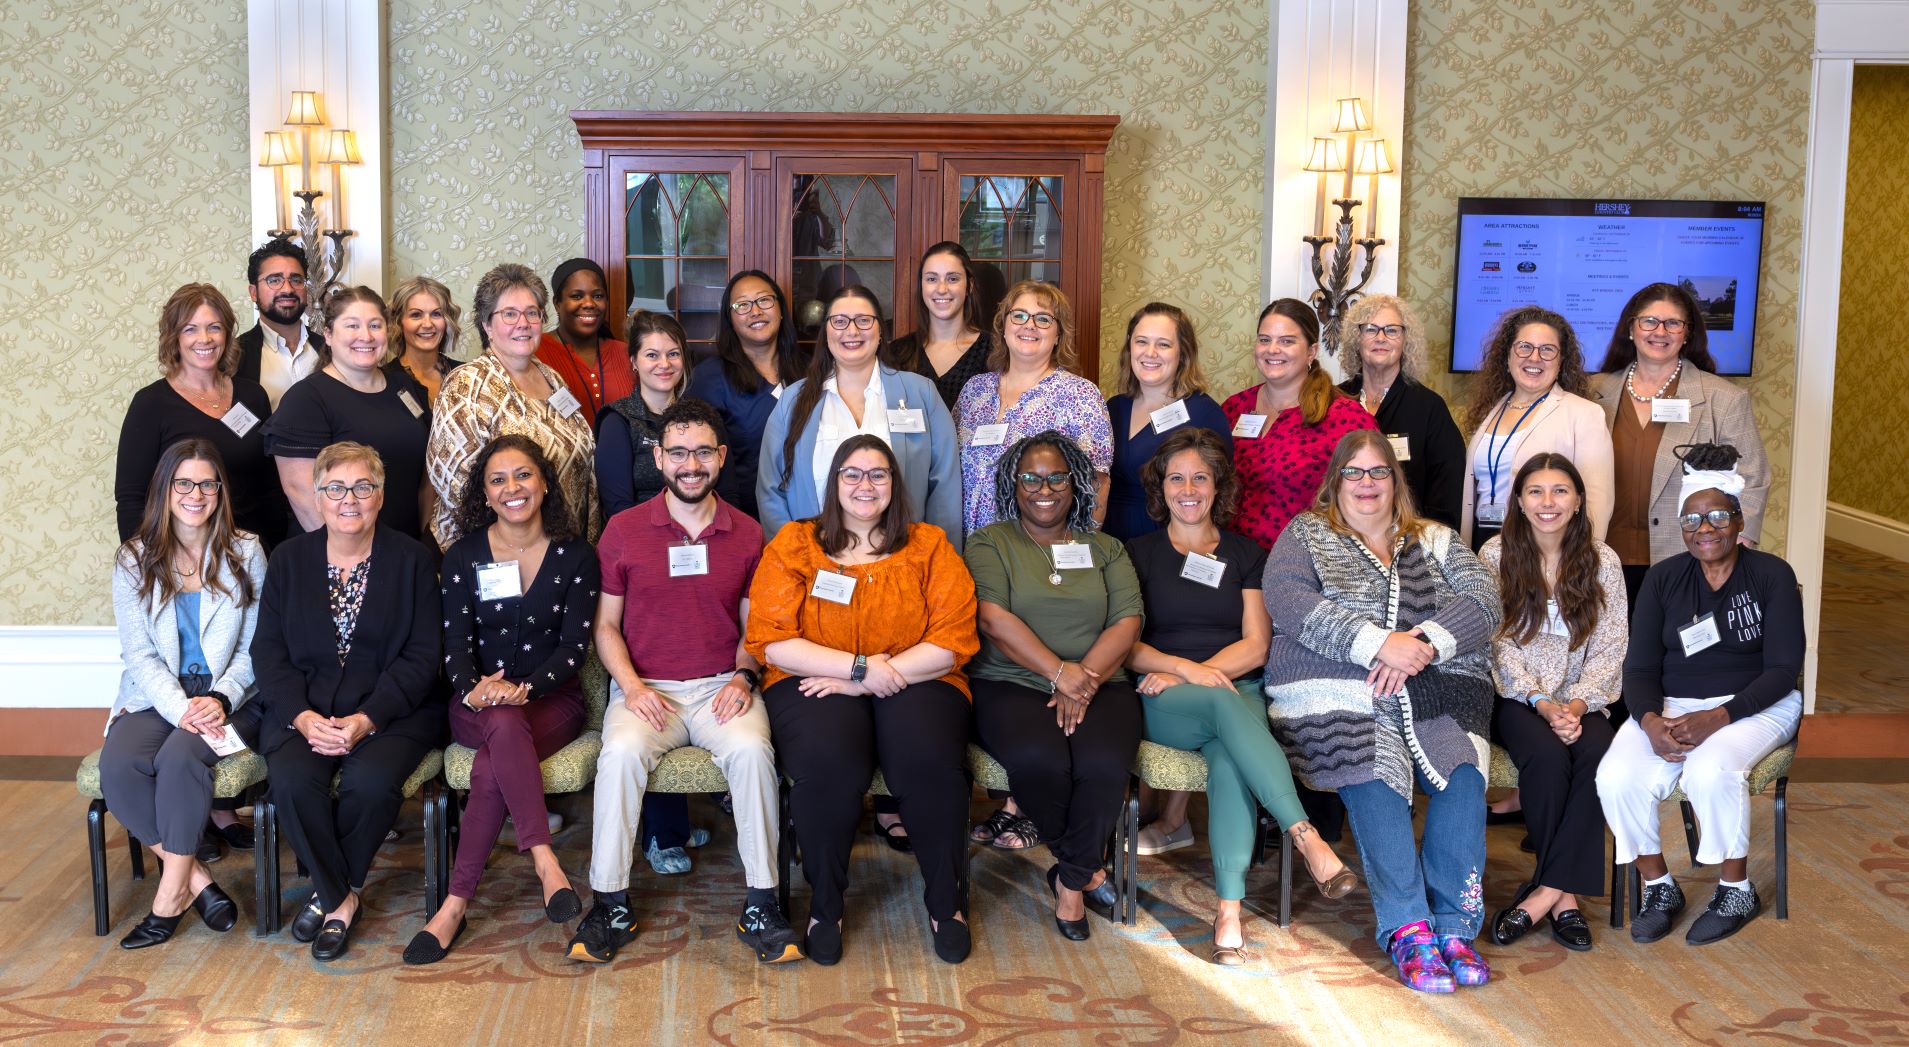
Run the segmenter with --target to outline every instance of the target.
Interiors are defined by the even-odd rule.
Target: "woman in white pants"
[[[1624,675],[1624,695],[1633,717],[1620,728],[1599,770],[1596,786],[1614,836],[1618,862],[1635,862],[1643,883],[1642,910],[1631,926],[1634,941],[1656,941],[1671,931],[1686,901],[1667,869],[1660,841],[1659,806],[1680,782],[1703,829],[1697,862],[1721,863],[1718,890],[1686,934],[1689,945],[1709,944],[1732,935],[1760,912],[1760,900],[1748,879],[1749,799],[1745,782],[1751,768],[1796,733],[1803,704],[1795,685],[1805,648],[1801,602],[1794,573],[1783,559],[1741,544],[1743,478],[1733,470],[1737,454],[1729,446],[1699,445],[1686,450],[1680,525],[1687,551],[1651,566],[1639,594]]]

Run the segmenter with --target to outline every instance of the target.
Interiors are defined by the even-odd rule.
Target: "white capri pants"
[[[676,748],[692,744],[709,750],[729,785],[737,831],[738,849],[749,887],[768,889],[778,885],[776,859],[779,836],[778,784],[769,720],[759,693],[755,695],[748,711],[721,725],[711,707],[714,696],[733,678],[728,674],[688,681],[644,679],[644,683],[669,698],[673,714],[659,731],[627,707],[621,688],[611,681],[594,792],[594,815],[590,880],[593,891],[620,891],[628,888],[637,825],[649,775],[664,755]]]
[[[1629,864],[1641,854],[1661,854],[1659,806],[1680,783],[1701,827],[1697,863],[1709,865],[1748,855],[1750,799],[1747,788],[1748,773],[1757,763],[1796,734],[1802,712],[1801,692],[1795,691],[1761,712],[1728,724],[1688,753],[1683,763],[1666,761],[1654,752],[1647,736],[1633,717],[1621,725],[1597,772],[1597,788],[1605,816],[1613,832],[1617,862]],[[1665,698],[1664,716],[1671,717],[1723,706],[1733,695],[1705,699]]]

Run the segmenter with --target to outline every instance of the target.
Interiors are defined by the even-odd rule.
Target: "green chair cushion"
[[[968,770],[975,782],[985,789],[1008,791],[1008,780],[1006,770],[979,746],[970,744],[967,753]],[[883,774],[878,767],[867,792],[879,796],[891,796]]]
[[[585,730],[580,736],[542,762],[540,768],[545,794],[577,793],[592,784],[602,746],[600,730]],[[475,750],[452,743],[443,751],[445,781],[453,790],[468,791]]]
[[[1796,744],[1793,740],[1779,747],[1761,760],[1748,773],[1746,782],[1748,793],[1753,796],[1759,795],[1767,789],[1779,778],[1787,775],[1795,758]],[[1687,799],[1680,786],[1672,792],[1670,799],[1681,801]]]
[[[221,759],[214,767],[213,794],[215,798],[229,799],[240,796],[249,788],[265,780],[268,771],[264,758],[252,750],[248,749]],[[83,758],[76,775],[76,786],[80,795],[89,799],[103,799],[98,763],[102,751],[96,750]]]
[[[1194,792],[1202,792],[1206,789],[1208,768],[1204,757],[1199,753],[1170,747],[1143,740],[1137,750],[1132,772],[1153,789]]]
[[[444,755],[441,749],[433,749],[428,752],[420,763],[403,784],[401,791],[404,798],[408,799],[414,797],[426,783],[439,777],[442,772],[444,764]],[[336,789],[336,778],[334,778],[334,796]]]
[[[1492,788],[1516,788],[1518,784],[1518,771],[1508,751],[1496,743],[1490,745],[1490,764],[1487,776],[1487,787]]]
[[[721,793],[729,790],[728,783],[708,750],[697,746],[683,746],[666,753],[650,774],[647,788],[648,792],[669,793]]]

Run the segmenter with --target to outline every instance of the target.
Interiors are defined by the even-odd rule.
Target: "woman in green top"
[[[968,665],[981,744],[1006,768],[1017,804],[1032,819],[1057,861],[1046,876],[1056,899],[1056,924],[1063,937],[1078,941],[1090,936],[1084,910],[1089,899],[1109,914],[1117,899],[1104,867],[1106,844],[1115,826],[1142,731],[1141,704],[1122,663],[1141,632],[1142,598],[1136,574],[1121,542],[1094,531],[1095,469],[1085,453],[1068,437],[1050,429],[1016,443],[1000,457],[995,470],[995,507],[1002,520],[970,534],[965,554],[979,598],[980,654]]]

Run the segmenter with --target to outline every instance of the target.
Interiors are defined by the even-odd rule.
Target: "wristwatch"
[[[849,680],[854,683],[862,682],[866,677],[868,665],[867,656],[858,654],[855,658]]]
[[[742,675],[747,681],[751,690],[759,690],[760,686],[760,675],[754,670],[742,667],[737,667],[731,675]]]

